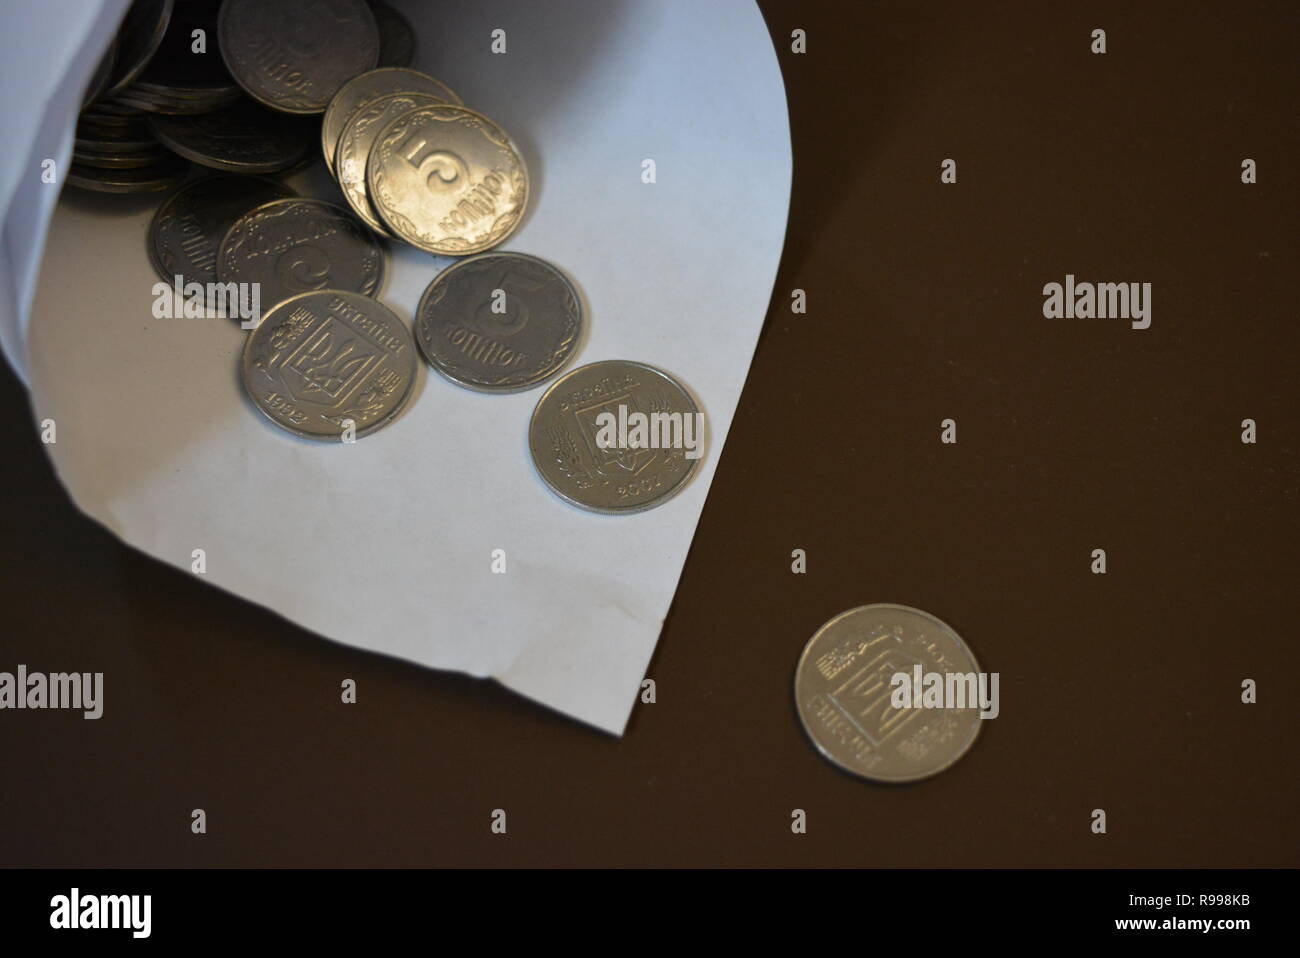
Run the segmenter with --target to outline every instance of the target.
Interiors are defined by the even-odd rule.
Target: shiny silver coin
[[[408,66],[414,61],[416,42],[414,30],[405,17],[386,3],[377,2],[370,4],[377,23],[380,39],[379,66]]]
[[[379,290],[383,275],[384,261],[383,251],[371,232],[346,211],[332,204],[312,199],[283,199],[264,204],[241,216],[228,230],[219,247],[216,271],[220,282],[259,282],[262,309],[303,292],[322,289],[344,290],[370,296]]]
[[[243,99],[219,111],[192,116],[151,116],[148,121],[150,129],[160,142],[180,155],[202,165],[229,172],[270,173],[286,169],[300,162],[312,152],[315,132],[309,120],[277,114],[247,99]]]
[[[424,251],[446,255],[466,255],[487,250],[504,240],[518,226],[528,201],[528,174],[522,156],[505,131],[488,117],[460,106],[442,105],[417,109],[395,119],[384,128],[372,148],[367,169],[367,190],[376,211],[393,234]]]
[[[275,200],[293,197],[293,192],[281,183],[256,177],[219,174],[206,177],[183,187],[161,204],[150,224],[147,243],[150,260],[159,277],[171,284],[179,274],[183,284],[193,282],[206,285],[217,281],[217,258],[220,245],[231,225],[249,210]]]
[[[146,193],[167,190],[178,184],[192,168],[190,163],[169,154],[164,159],[143,168],[109,169],[84,165],[75,162],[69,165],[66,182],[70,186],[91,191],[120,194]]]
[[[127,10],[117,34],[117,45],[112,76],[102,94],[106,98],[110,98],[127,88],[145,69],[161,44],[173,12],[174,0],[135,0]]]
[[[522,254],[492,252],[462,260],[440,273],[421,296],[413,328],[421,351],[433,368],[452,381],[469,388],[493,392],[512,392],[534,387],[558,372],[571,358],[581,336],[582,310],[578,295],[566,277],[544,260]]]
[[[353,211],[374,230],[386,236],[391,234],[376,214],[368,194],[366,174],[369,155],[377,136],[392,119],[417,108],[442,102],[435,97],[422,94],[398,94],[377,99],[360,108],[346,125],[339,139],[334,172],[340,188]]]
[[[402,94],[423,94],[439,102],[461,104],[461,98],[447,86],[434,78],[414,70],[393,67],[373,70],[354,77],[341,87],[329,104],[322,121],[321,134],[322,151],[328,168],[332,173],[336,172],[335,162],[341,137],[346,126],[357,112],[384,97]]]
[[[951,766],[969,750],[980,730],[979,706],[963,708],[911,707],[895,708],[893,677],[901,672],[913,680],[919,667],[920,675],[978,674],[979,669],[971,650],[949,626],[926,612],[900,605],[878,604],[847,610],[823,625],[806,645],[796,671],[794,690],[796,708],[809,738],[824,757],[846,771],[879,782],[908,782],[929,777]]]
[[[703,438],[697,406],[684,387],[666,373],[649,365],[627,361],[606,361],[583,366],[566,374],[547,389],[534,409],[529,432],[529,446],[539,475],[560,497],[577,506],[597,512],[617,514],[638,512],[661,504],[683,487],[699,463],[698,453],[703,451]],[[636,422],[650,420],[652,414],[659,414],[656,428],[636,436]]]
[[[232,76],[248,94],[271,108],[287,113],[310,114],[323,112],[336,92],[349,78],[376,67],[380,41],[375,20],[364,0],[224,0],[218,19],[218,39],[221,53]]]
[[[248,336],[242,358],[242,381],[255,406],[277,425],[307,439],[344,442],[350,428],[357,439],[381,428],[396,416],[410,395],[418,366],[412,336],[400,319],[378,301],[345,290],[319,290],[294,296],[274,307]]]

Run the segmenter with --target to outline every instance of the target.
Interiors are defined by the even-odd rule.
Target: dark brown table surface
[[[1178,866],[1297,865],[1300,483],[1297,354],[1297,7],[1292,3],[829,3],[763,2],[787,84],[796,164],[789,231],[764,334],[653,664],[658,703],[639,706],[619,741],[478,680],[428,671],[332,644],[132,551],[78,512],[54,477],[18,381],[0,374],[4,471],[1,667],[106,672],[106,717],[92,722],[66,712],[0,712],[0,863],[47,865],[994,865]],[[850,778],[820,759],[805,740],[790,698],[794,663],[813,630],[842,609],[879,600],[919,606],[952,623],[1001,682],[1002,712],[958,765],[921,785],[882,788]],[[1153,283],[1151,329],[1132,330],[1124,320],[1044,319],[1042,286],[1070,273],[1082,280]],[[358,681],[359,704],[339,703],[342,679]],[[958,160],[958,184],[940,184],[942,159]],[[207,811],[208,834],[191,835],[190,809]],[[958,421],[958,444],[939,443],[942,419]],[[508,811],[508,834],[489,832],[492,809]],[[1107,54],[1088,51],[1094,27],[1107,29]],[[1092,549],[1107,550],[1109,573],[1090,573]],[[1240,703],[1244,678],[1258,681],[1258,705]],[[1258,421],[1258,444],[1239,441],[1244,417]],[[791,314],[791,289],[807,290],[808,313]],[[808,53],[789,52],[792,29],[807,30]],[[793,808],[807,810],[808,834],[791,834]],[[1108,812],[1108,834],[1090,832],[1092,809]],[[1245,157],[1258,161],[1258,184],[1240,182]],[[807,550],[808,573],[791,574],[794,548]]]

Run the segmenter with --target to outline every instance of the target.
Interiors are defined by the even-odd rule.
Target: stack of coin
[[[142,118],[95,112],[82,115],[77,122],[72,157],[73,164],[68,177],[70,183],[109,192],[140,192],[170,188],[186,174],[188,166],[158,142]]]
[[[150,113],[188,115],[210,112],[239,99],[242,92],[227,70],[218,52],[210,47],[216,43],[216,29],[220,0],[183,0],[177,3],[161,42],[144,69],[129,87],[116,94],[112,102]]]
[[[406,242],[428,252],[446,255],[465,255],[485,251],[503,241],[518,226],[528,199],[528,174],[520,152],[504,129],[481,113],[465,106],[459,95],[437,79],[411,69],[388,67],[362,73],[342,85],[326,109],[321,128],[322,153],[355,215],[377,232]]]
[[[207,44],[215,42],[217,16],[221,0],[138,0],[130,7],[113,48],[101,66],[109,78],[94,91],[100,107],[109,106],[128,113],[192,114],[210,111],[237,99],[241,94],[218,54],[206,55]]]

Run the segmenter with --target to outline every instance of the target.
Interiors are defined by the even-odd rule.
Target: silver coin
[[[247,338],[242,358],[242,380],[254,404],[277,425],[307,439],[342,441],[349,421],[357,439],[381,428],[396,416],[410,395],[418,363],[411,334],[399,318],[378,301],[355,293],[337,290],[320,290],[296,295],[273,308]]]
[[[349,78],[375,67],[380,47],[376,22],[364,0],[224,0],[218,19],[218,40],[222,55],[232,76],[247,93],[264,104],[282,112],[306,114],[323,112],[336,92]]]
[[[393,234],[424,251],[446,255],[465,255],[484,251],[501,242],[518,226],[528,201],[528,175],[522,156],[503,129],[483,115],[460,106],[442,105],[419,108],[396,118],[382,130],[371,151],[367,169],[367,191],[377,213]]]
[[[335,173],[335,161],[341,137],[346,126],[359,110],[382,98],[400,94],[423,94],[437,101],[459,105],[462,101],[456,93],[440,81],[418,71],[395,67],[388,67],[369,71],[353,78],[343,85],[330,102],[323,119],[321,129],[322,151],[328,168]]]
[[[380,38],[379,66],[408,66],[413,62],[415,54],[416,38],[412,27],[405,17],[386,3],[372,2],[371,9],[377,22]]]
[[[293,192],[281,183],[256,177],[217,174],[203,178],[180,189],[161,204],[150,224],[147,243],[150,260],[160,278],[170,283],[180,274],[183,283],[195,282],[205,285],[217,282],[216,266],[219,247],[231,225],[248,210],[275,200],[293,197]]]
[[[126,12],[118,32],[112,77],[101,95],[109,99],[124,90],[143,72],[158,49],[166,32],[173,12],[174,0],[135,0]]]
[[[683,487],[699,463],[685,446],[694,435],[696,453],[703,450],[697,406],[684,387],[666,373],[649,365],[629,361],[605,361],[583,366],[568,373],[547,388],[533,412],[529,433],[530,450],[539,475],[560,497],[575,505],[597,512],[617,514],[638,512],[661,504]],[[647,417],[655,413],[679,424],[677,448],[669,440],[646,444],[648,448],[632,448],[633,433],[628,429],[625,436],[602,436],[606,414],[632,425],[635,413]]]
[[[219,247],[216,271],[220,282],[259,282],[262,309],[309,290],[331,289],[373,295],[379,290],[383,274],[384,255],[374,236],[346,210],[316,199],[283,199],[264,204],[241,216],[228,230]]]
[[[167,190],[179,183],[192,168],[190,163],[170,154],[155,163],[142,168],[108,169],[75,163],[69,165],[66,181],[68,185],[91,191],[120,194],[146,193]]]
[[[366,176],[368,159],[375,139],[391,120],[421,106],[436,105],[442,101],[433,96],[405,93],[380,98],[370,102],[354,113],[339,138],[335,164],[335,175],[341,190],[354,212],[373,229],[386,236],[391,235],[376,214],[368,194]]]
[[[250,100],[243,99],[218,111],[189,116],[177,115],[151,115],[148,121],[149,127],[158,140],[178,154],[199,164],[228,172],[269,173],[286,169],[300,162],[312,152],[314,132],[308,120],[275,113]]]
[[[879,782],[908,782],[929,777],[951,766],[969,750],[980,730],[979,708],[895,708],[891,698],[895,691],[890,680],[899,672],[914,677],[918,665],[922,674],[979,673],[972,651],[949,626],[926,612],[900,605],[874,604],[847,610],[823,625],[806,645],[797,667],[794,686],[796,708],[809,738],[824,757],[846,771]]]
[[[582,310],[578,295],[566,277],[546,261],[522,254],[493,252],[464,259],[441,272],[428,287],[420,300],[414,323],[415,337],[425,358],[440,374],[461,385],[482,391],[511,392],[534,387],[559,371],[573,354],[581,334]]]

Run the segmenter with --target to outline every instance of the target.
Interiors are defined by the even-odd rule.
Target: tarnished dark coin
[[[571,357],[581,336],[582,308],[575,289],[559,271],[541,259],[522,254],[493,252],[462,260],[441,272],[423,293],[413,327],[422,353],[435,370],[458,384],[483,391],[510,392],[531,388],[558,372]]]
[[[139,169],[156,166],[161,163],[169,160],[171,156],[166,149],[156,144],[151,147],[138,150],[112,150],[106,151],[84,148],[75,148],[72,154],[73,163],[83,166],[111,170]]]
[[[81,149],[104,152],[130,152],[162,148],[143,121],[137,125],[115,127],[83,122],[77,123],[74,141],[74,150]]]
[[[465,255],[484,251],[501,242],[518,226],[528,201],[528,174],[521,154],[504,130],[486,116],[460,106],[440,105],[410,111],[388,123],[374,143],[367,168],[367,190],[375,211],[394,235],[421,249],[442,255]]]
[[[70,164],[66,180],[68,185],[92,191],[123,194],[156,192],[169,189],[179,183],[189,172],[192,164],[169,153],[165,158],[147,167],[127,169],[103,169],[76,163]]]
[[[117,46],[112,77],[102,95],[108,99],[126,89],[145,69],[160,45],[167,30],[174,6],[174,0],[134,0],[125,15],[117,35]]]
[[[270,310],[247,338],[241,364],[243,384],[256,407],[280,427],[310,440],[339,441],[365,436],[392,421],[410,396],[418,365],[410,332],[398,317],[378,301],[352,292],[328,289],[295,295]]]
[[[340,87],[351,77],[376,67],[380,41],[375,20],[364,0],[224,0],[219,17],[218,34],[221,53],[232,76],[253,98],[281,112],[307,114],[322,112]]]
[[[559,496],[573,504],[592,511],[618,514],[638,512],[659,505],[680,490],[693,473],[703,450],[703,423],[697,406],[683,386],[665,372],[645,364],[627,361],[604,361],[584,366],[567,373],[548,388],[535,407],[529,430],[530,450],[539,475]]]
[[[130,88],[137,93],[155,97],[166,105],[183,107],[176,112],[199,112],[203,109],[214,109],[239,97],[242,93],[225,66],[218,47],[217,18],[221,0],[181,0],[174,9],[169,26],[155,55]],[[201,31],[205,42],[196,50],[195,31]]]
[[[88,82],[83,96],[82,107],[89,105],[105,93],[112,78],[117,47],[117,41],[115,36],[98,63],[96,68]]]
[[[345,127],[339,140],[335,163],[335,177],[349,205],[357,215],[373,229],[384,235],[389,235],[389,231],[377,216],[368,194],[366,174],[368,159],[375,140],[384,127],[394,118],[419,107],[441,103],[436,97],[421,94],[399,94],[374,100],[357,110]]]
[[[309,120],[276,113],[244,98],[218,111],[192,116],[152,115],[149,120],[150,129],[162,143],[180,155],[202,165],[229,172],[268,173],[286,169],[302,161],[314,149],[314,130]]]
[[[944,686],[959,687],[947,677],[961,678],[962,697],[969,703],[970,688],[979,689],[979,669],[972,652],[952,628],[926,612],[900,605],[876,604],[851,609],[826,622],[808,642],[797,666],[795,680],[795,702],[802,724],[817,750],[828,760],[848,772],[879,782],[907,782],[925,778],[949,767],[969,750],[981,727],[979,704],[967,707],[925,707],[912,694],[916,676],[937,675]],[[895,677],[906,676],[906,693]]]
[[[416,42],[414,30],[405,17],[386,3],[376,2],[371,4],[371,9],[376,21],[380,38],[380,48],[378,66],[408,66],[414,61]]]
[[[264,204],[241,216],[228,230],[219,248],[216,271],[220,282],[260,282],[263,309],[299,293],[319,289],[343,290],[372,296],[379,290],[383,275],[384,261],[383,251],[373,234],[348,212],[332,204],[312,199],[283,199]]]
[[[110,117],[129,118],[139,118],[144,111],[138,108],[123,105],[107,99],[100,99],[89,109],[83,115],[106,120]]]
[[[220,245],[231,225],[246,212],[271,201],[293,197],[293,192],[281,183],[256,177],[219,174],[203,178],[185,186],[162,203],[150,224],[147,243],[150,260],[158,276],[170,283],[179,275],[183,284],[193,282],[206,285],[217,281],[217,258]]]
[[[328,168],[336,173],[336,156],[340,140],[346,125],[360,110],[385,97],[401,94],[423,94],[439,102],[460,104],[460,97],[446,85],[434,78],[414,70],[393,67],[372,70],[355,77],[342,86],[331,101],[322,121],[321,132],[322,151]],[[365,162],[363,158],[362,173],[364,177]]]
[[[207,100],[146,91],[138,82],[131,89],[116,96],[111,103],[135,108],[145,113],[154,114],[189,116],[213,111],[243,98],[242,92],[238,91],[231,95]]]
[[[78,126],[86,125],[111,128],[116,131],[126,129],[147,130],[143,115],[136,113],[127,114],[102,112],[101,105],[97,103],[81,112],[78,117]]]

